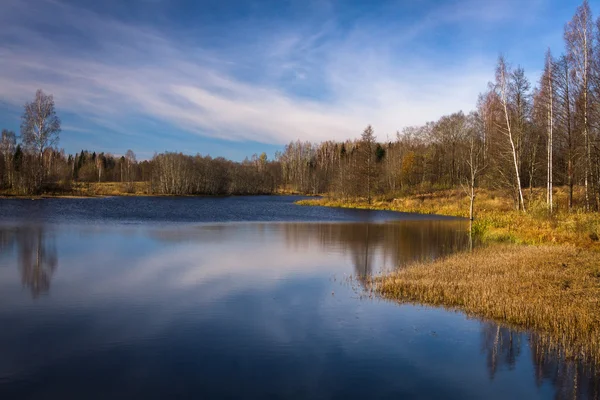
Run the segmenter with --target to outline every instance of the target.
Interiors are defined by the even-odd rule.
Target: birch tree
[[[512,123],[512,135],[516,150],[516,156],[519,170],[523,172],[523,163],[525,160],[525,152],[528,150],[535,152],[538,142],[530,136],[536,132],[532,132],[530,121],[531,117],[531,85],[525,74],[523,67],[518,67],[513,71],[509,71],[508,96],[508,101],[511,105]],[[533,145],[531,150],[526,148],[527,144]]]
[[[554,62],[549,48],[546,55],[544,71],[541,80],[541,98],[544,103],[546,118],[547,146],[547,173],[546,196],[546,200],[549,211],[551,214],[553,211],[553,140],[554,118],[554,95],[555,91],[554,84]]]
[[[34,101],[25,104],[24,109],[21,126],[21,137],[24,145],[33,150],[39,155],[41,161],[45,150],[58,144],[60,130],[60,120],[55,111],[55,103],[52,95],[47,95],[41,90],[37,90]]]
[[[132,168],[136,163],[137,161],[135,153],[130,149],[126,152],[124,160],[125,159],[127,175],[127,179],[129,183],[133,182],[134,178],[132,172]]]
[[[467,118],[466,124],[467,124],[466,134],[468,142],[467,158],[466,162],[469,169],[469,175],[467,179],[467,185],[463,186],[469,197],[470,202],[469,211],[469,217],[470,221],[474,221],[474,212],[475,194],[477,182],[481,173],[485,168],[484,145],[484,135],[485,129],[484,122],[480,115],[476,112],[471,112]]]
[[[555,99],[554,103],[557,140],[562,141],[562,152],[565,159],[565,170],[564,172],[568,189],[568,207],[570,211],[573,207],[573,192],[575,181],[575,171],[577,152],[577,140],[574,130],[574,106],[572,86],[572,75],[570,65],[566,56],[562,56],[555,64],[554,69],[554,79]]]
[[[360,179],[360,183],[363,187],[367,196],[368,204],[371,204],[372,200],[372,195],[377,175],[376,176],[375,161],[375,152],[376,140],[373,129],[369,124],[362,133],[359,149],[360,161],[359,173]]]
[[[515,174],[515,188],[518,193],[518,208],[524,212],[526,211],[523,196],[517,151],[513,134],[513,129],[511,121],[511,115],[509,109],[509,102],[508,98],[509,94],[509,72],[504,57],[500,55],[496,72],[496,88],[501,106],[504,120],[503,126],[500,126],[501,131],[506,135],[510,145]]]
[[[36,92],[35,99],[31,102],[25,104],[21,125],[21,138],[23,143],[29,150],[38,155],[39,167],[35,174],[36,178],[36,190],[41,189],[44,173],[43,158],[45,150],[58,144],[60,130],[60,120],[55,111],[55,103],[52,95],[46,95],[41,89]]]
[[[564,37],[566,46],[567,58],[571,66],[576,89],[581,97],[582,105],[581,109],[583,122],[582,123],[582,131],[584,139],[585,155],[584,180],[585,198],[586,211],[590,209],[590,174],[592,170],[591,155],[591,147],[589,131],[590,88],[591,56],[593,41],[593,31],[592,16],[588,1],[584,0],[581,6],[578,7],[575,14],[565,27]]]
[[[104,164],[104,155],[102,154],[100,154],[96,157],[95,162],[96,167],[98,174],[98,182],[101,182],[102,171]]]

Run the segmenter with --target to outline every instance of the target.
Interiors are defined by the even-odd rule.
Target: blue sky
[[[581,1],[559,0],[414,0],[395,1],[289,0],[238,1],[226,0],[1,0],[0,28],[0,127],[18,131],[23,104],[32,99],[37,88],[53,94],[63,125],[60,144],[70,154],[83,148],[123,155],[131,147],[141,160],[166,150],[222,156],[238,160],[264,150],[271,156],[291,140],[341,140],[358,137],[366,124],[372,124],[379,139],[384,139],[406,126],[421,124],[457,110],[468,112],[493,76],[497,57],[502,52],[513,65],[522,64],[531,80],[537,80],[548,46],[557,55],[563,51],[562,30]]]

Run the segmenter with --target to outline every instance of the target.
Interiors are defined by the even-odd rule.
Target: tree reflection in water
[[[506,366],[510,369],[514,369],[517,359],[521,352],[521,334],[512,330],[493,323],[482,323],[482,348],[485,352],[487,356],[487,366],[490,379],[494,379],[499,367]]]
[[[33,298],[37,298],[41,295],[48,293],[51,283],[52,277],[57,268],[58,260],[55,241],[53,235],[48,233],[43,226],[25,226],[21,227],[0,227],[0,254],[16,250],[18,261],[18,266],[20,273],[23,286],[29,289]]]
[[[486,354],[488,373],[492,380],[501,368],[513,369],[519,360],[524,345],[529,345],[535,374],[536,383],[539,387],[545,382],[551,383],[556,389],[555,399],[600,399],[600,369],[596,362],[585,360],[575,360],[564,358],[565,351],[540,335],[532,332],[519,332],[492,322],[482,322],[482,351]]]
[[[314,245],[329,249],[336,249],[350,255],[357,279],[363,281],[371,275],[398,269],[419,261],[428,261],[460,251],[469,250],[469,243],[468,224],[462,221],[399,221],[381,224],[366,223],[320,224],[287,224],[273,229],[284,229],[286,244],[290,247],[296,247],[303,246],[307,248]]]
[[[255,223],[244,227],[273,238],[283,238],[288,249],[307,252],[313,249],[325,249],[329,252],[337,252],[349,256],[354,267],[354,273],[361,280],[368,276],[401,268],[418,261],[428,261],[460,251],[469,250],[469,224],[465,221],[437,221],[421,220],[419,221],[398,221],[383,223],[356,222],[352,223],[289,223],[281,224]],[[208,225],[201,229],[189,230],[163,229],[150,231],[150,235],[158,240],[171,242],[216,241],[228,240],[240,231],[237,225]]]

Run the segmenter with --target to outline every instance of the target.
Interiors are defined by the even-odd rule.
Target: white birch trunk
[[[518,164],[517,154],[513,138],[507,104],[506,82],[505,69],[503,65],[500,72],[501,74],[501,101],[503,106],[506,122],[507,133],[511,146],[514,165],[516,177],[516,185],[518,190],[519,200],[521,207],[524,213],[526,211],[525,206],[521,184],[521,182]]]

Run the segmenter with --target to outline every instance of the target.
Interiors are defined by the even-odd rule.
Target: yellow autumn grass
[[[126,182],[103,182],[85,183],[74,183],[72,187],[72,193],[82,196],[146,196],[151,194],[150,184],[147,182],[134,182],[130,183]]]

